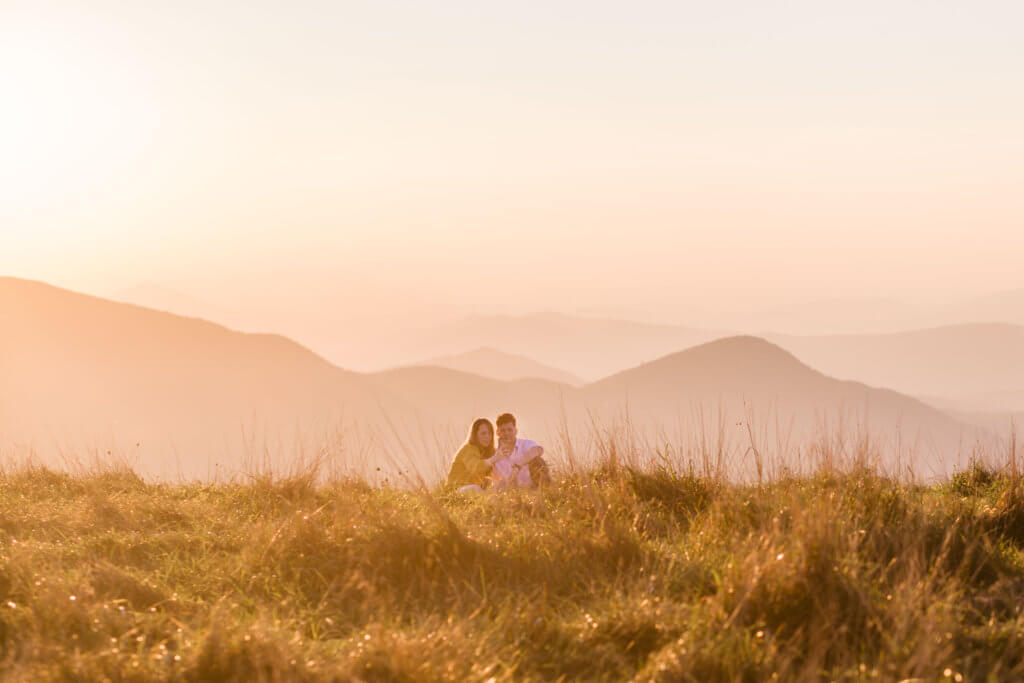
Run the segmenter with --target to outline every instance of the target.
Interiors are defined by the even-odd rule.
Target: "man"
[[[497,487],[502,488],[513,486],[529,488],[550,481],[550,475],[546,464],[543,459],[543,448],[533,440],[517,438],[517,424],[514,416],[508,412],[498,416],[496,423],[498,437],[498,445],[495,455],[490,459],[493,466],[493,476]]]

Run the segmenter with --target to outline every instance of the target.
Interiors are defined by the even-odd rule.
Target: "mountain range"
[[[1004,412],[1024,410],[1024,325],[1005,322],[1024,317],[1024,289],[924,307],[891,300],[827,301],[750,316],[740,328],[777,344],[811,366],[831,376],[887,387],[924,399],[935,406],[962,411]],[[737,332],[552,313],[516,316],[492,315],[437,322],[427,327],[412,327],[399,333],[375,334],[369,326],[356,326],[345,344],[332,344],[328,324],[309,337],[310,344],[342,367],[367,369],[367,358],[392,359],[388,366],[437,365],[503,380],[538,377],[573,385],[594,381],[645,362]],[[247,320],[190,296],[155,284],[120,292],[123,299],[152,301],[153,307],[195,317],[211,319],[236,329],[265,330],[248,314]],[[933,323],[920,329],[887,332],[801,335],[783,333],[788,329],[879,329],[907,327],[913,321]],[[939,326],[941,320],[978,321]]]
[[[838,446],[835,436],[849,437],[839,448],[848,448],[867,428],[891,438],[897,433],[922,470],[944,468],[974,437],[973,429],[907,395],[825,376],[771,342],[754,337],[729,337],[678,350],[580,387],[540,377],[505,381],[442,367],[408,367],[373,373],[346,372],[290,339],[275,335],[241,333],[210,322],[71,292],[37,282],[0,277],[0,314],[6,329],[0,343],[0,443],[8,452],[33,450],[41,455],[80,454],[83,447],[127,453],[142,470],[164,475],[205,476],[218,466],[233,468],[270,455],[345,450],[347,457],[372,465],[384,456],[380,445],[386,442],[389,455],[428,469],[441,467],[473,418],[510,410],[518,415],[524,431],[553,445],[553,450],[568,450],[567,429],[579,448],[600,449],[609,429],[621,428],[655,448],[667,438],[690,454],[728,447],[741,455],[751,447],[764,451],[773,444],[778,458],[788,457],[783,442],[791,439],[803,457]],[[549,329],[557,329],[558,319],[548,318]],[[347,439],[350,433],[366,437],[356,442]],[[593,331],[613,332],[597,323]]]
[[[547,380],[572,386],[584,385],[584,380],[570,373],[538,362],[519,354],[509,353],[488,347],[482,347],[467,352],[430,359],[417,364],[447,368],[463,372],[506,381],[535,378]]]
[[[791,351],[804,362],[831,375],[888,387],[923,398],[937,404],[964,410],[1003,412],[1024,410],[1024,326],[992,323],[972,323],[906,332],[878,335],[840,335],[817,337],[769,335],[768,339]]]
[[[858,334],[885,334],[971,323],[1005,323],[1024,326],[1024,289],[1011,289],[928,304],[915,303],[883,298],[819,300],[765,310],[731,311],[697,314],[690,318],[701,326],[738,329],[761,332],[766,331],[807,336]]]
[[[760,336],[789,351],[805,363],[831,376],[895,389],[939,406],[971,411],[1004,412],[1024,410],[1024,326],[1001,323],[972,323],[905,332],[882,334],[799,336],[768,333]],[[517,377],[535,376],[562,381],[559,373],[568,373],[593,381],[680,350],[731,334],[624,321],[587,319],[557,314],[539,314],[531,316],[474,318],[455,325],[440,326],[423,338],[442,341],[448,347],[484,341],[502,345],[491,349],[487,359],[479,351],[416,363],[443,365],[499,379],[513,378],[506,370],[502,354],[516,355],[515,363],[508,359],[510,369],[533,361],[543,368],[513,373]],[[410,348],[416,348],[421,339],[409,340]]]

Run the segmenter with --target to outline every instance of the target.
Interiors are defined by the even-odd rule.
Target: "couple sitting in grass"
[[[459,451],[455,457],[448,476],[447,485],[464,493],[478,493],[487,488],[498,490],[516,487],[532,488],[550,480],[548,469],[543,457],[543,448],[532,440],[517,438],[517,424],[514,416],[508,412],[497,417],[498,446],[494,446],[494,428],[489,420],[482,418],[474,421],[467,442]]]

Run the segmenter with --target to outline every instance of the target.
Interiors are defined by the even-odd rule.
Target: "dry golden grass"
[[[806,476],[779,476],[760,484],[733,484],[664,463],[641,471],[623,466],[621,458],[564,474],[546,491],[502,493],[467,499],[439,490],[409,490],[342,479],[326,481],[314,470],[282,478],[256,476],[243,483],[152,485],[123,468],[76,475],[29,467],[0,475],[0,675],[6,680],[112,680],[249,681],[566,679],[725,680],[1009,679],[1024,676],[1024,555],[1024,481],[1008,470],[977,465],[945,482],[924,486],[884,478],[866,467],[828,468]]]

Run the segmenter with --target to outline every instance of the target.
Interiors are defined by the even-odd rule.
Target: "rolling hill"
[[[767,333],[757,335],[785,348],[808,365],[828,375],[892,389],[921,398],[940,408],[1001,413],[1024,410],[1024,326],[1005,323],[971,323],[883,334],[844,334],[807,336]],[[501,360],[487,361],[481,351],[468,352],[475,345],[484,344],[498,353],[527,356],[548,368],[558,368],[591,382],[654,359],[719,338],[726,334],[690,328],[549,314],[538,314],[519,317],[479,317],[417,333],[408,340],[408,348],[448,348],[452,354],[430,362],[456,369],[506,379],[533,375],[566,382],[555,374],[524,370],[499,377],[493,370]]]
[[[830,375],[888,387],[912,395],[936,399],[936,404],[954,405],[963,410],[1006,412],[1024,410],[1024,326],[990,323],[986,324],[967,324],[883,335],[843,335],[812,337],[769,335],[769,339],[790,351],[806,363]]]
[[[443,367],[463,372],[505,381],[513,381],[521,379],[542,379],[571,386],[583,385],[584,381],[575,375],[556,368],[539,363],[525,356],[504,352],[490,347],[483,347],[463,353],[430,359],[415,365]]]
[[[89,447],[143,457],[163,471],[203,472],[218,461],[235,460],[245,451],[257,456],[263,438],[285,438],[297,430],[319,430],[340,415],[370,405],[375,389],[360,376],[337,368],[289,339],[274,335],[239,333],[209,322],[71,292],[37,282],[0,277],[0,316],[6,327],[0,341],[0,431],[8,442],[41,452]]]
[[[486,347],[498,349],[506,353],[522,355],[549,366],[562,369],[587,381],[592,381],[623,369],[724,335],[719,332],[667,325],[660,325],[621,320],[577,317],[556,313],[538,313],[524,316],[475,316],[419,332],[406,342],[410,349],[416,349],[426,356],[440,356],[463,353],[468,349]]]
[[[947,325],[953,322],[978,322],[982,323],[1001,322],[1024,326],[1024,288],[995,292],[950,302],[939,307],[938,317]]]
[[[199,298],[172,288],[149,282],[144,282],[133,287],[121,289],[111,295],[102,297],[113,301],[133,304],[186,317],[193,317],[228,326],[238,327],[239,315],[232,311],[212,304]]]
[[[864,434],[872,434],[891,467],[908,454],[915,454],[907,464],[920,468],[946,471],[981,434],[921,401],[890,390],[836,379],[816,371],[780,347],[758,337],[739,336],[710,342],[616,374],[584,388],[584,400],[590,407],[629,403],[632,418],[668,425],[681,422],[689,433],[708,435],[718,429],[742,441],[749,439],[746,426],[761,444],[752,444],[763,450],[788,451],[786,444],[854,450]]]
[[[899,430],[930,467],[955,453],[966,435],[961,423],[905,395],[823,376],[774,344],[752,337],[725,338],[671,354],[579,388],[539,378],[504,381],[441,367],[409,367],[367,374],[344,371],[283,336],[239,333],[212,323],[79,294],[40,283],[1,278],[0,315],[8,328],[0,343],[0,448],[79,455],[85,446],[128,453],[143,471],[168,475],[205,476],[217,462],[232,467],[275,454],[285,458],[322,447],[322,438],[345,428],[372,437],[357,444],[335,443],[329,447],[368,461],[397,455],[434,473],[462,438],[471,419],[510,410],[519,415],[524,432],[554,445],[565,426],[584,450],[594,450],[628,409],[635,434],[662,444],[667,429],[682,449],[705,448],[711,428],[742,454],[754,424],[758,441],[805,443],[831,437],[841,415],[888,436]]]
[[[867,299],[837,299],[809,301],[772,309],[759,309],[731,312],[719,311],[699,316],[697,322],[703,326],[724,327],[762,334],[768,331],[786,335],[821,336],[857,334],[876,335],[972,323],[1000,323],[1024,325],[1024,289],[1014,289],[961,298],[955,298],[939,303],[923,304],[883,298]]]

